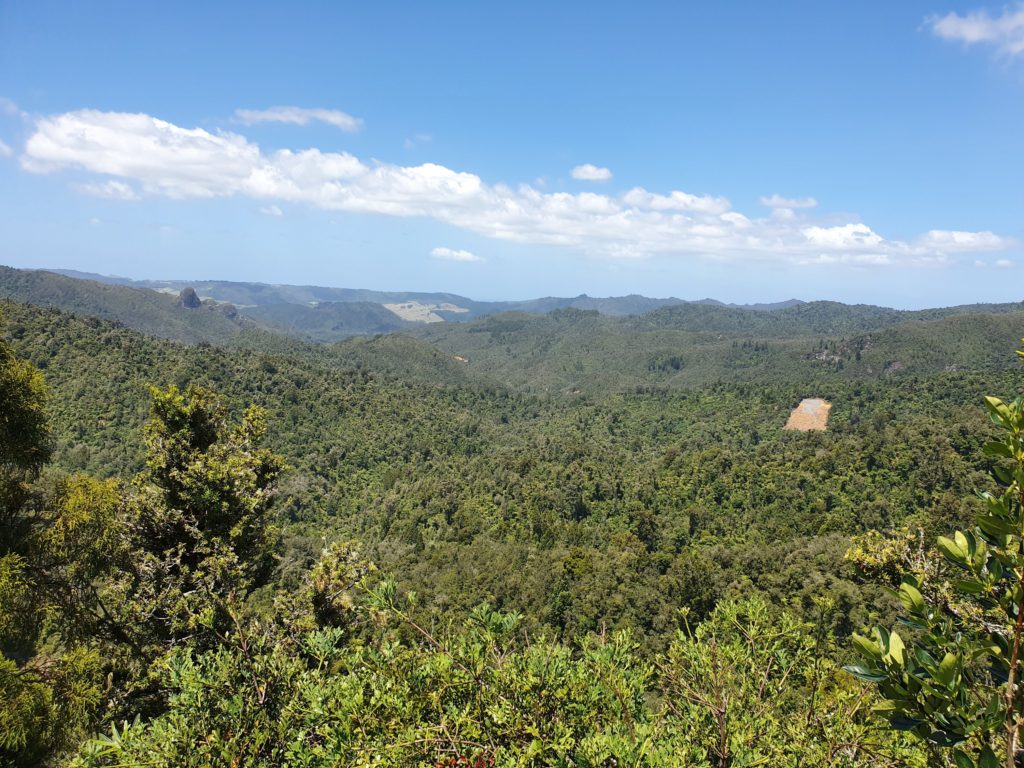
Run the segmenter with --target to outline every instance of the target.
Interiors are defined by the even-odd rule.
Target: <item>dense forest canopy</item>
[[[960,758],[936,743],[888,731],[871,711],[879,695],[839,668],[855,657],[850,637],[896,621],[905,607],[888,589],[933,555],[935,537],[974,521],[1001,456],[980,449],[999,432],[981,407],[985,394],[1015,395],[1024,383],[1011,350],[1024,332],[1020,305],[909,312],[817,303],[759,311],[686,303],[627,318],[570,308],[546,314],[505,314],[322,345],[276,333],[219,305],[189,309],[166,296],[123,286],[79,287],[63,276],[65,291],[0,305],[1,510],[5,523],[0,549],[0,756],[13,765],[594,765],[951,765]],[[827,431],[783,432],[790,410],[806,396],[834,404]],[[963,759],[986,759],[981,742],[961,745]],[[39,278],[7,279],[41,292]]]

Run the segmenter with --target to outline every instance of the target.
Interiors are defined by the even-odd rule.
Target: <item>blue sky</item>
[[[61,267],[141,278],[229,279],[413,290],[449,290],[482,299],[638,293],[743,302],[823,298],[911,307],[978,301],[1020,300],[1024,250],[1024,6],[930,2],[824,3],[318,3],[52,3],[0,3],[0,264]]]

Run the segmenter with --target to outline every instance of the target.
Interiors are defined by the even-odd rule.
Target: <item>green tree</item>
[[[158,712],[166,703],[157,683],[163,663],[182,645],[199,651],[233,641],[246,617],[246,602],[255,588],[266,582],[275,562],[277,533],[271,517],[273,483],[281,469],[281,461],[258,445],[266,426],[262,411],[251,407],[234,427],[218,397],[208,390],[153,389],[151,418],[145,429],[147,466],[126,489],[117,481],[75,476],[50,483],[45,494],[30,485],[46,456],[42,382],[37,371],[8,355],[0,379],[0,402],[10,403],[3,426],[5,539],[0,554],[0,752],[21,765],[35,765],[74,743],[95,723],[99,705],[106,699],[113,714]]]
[[[0,341],[0,548],[10,551],[23,536],[27,520],[25,506],[29,496],[29,486],[50,456],[50,446],[45,413],[46,388],[41,373],[29,363],[16,357],[8,344]]]
[[[81,737],[102,697],[99,682],[99,659],[94,650],[73,644],[52,631],[60,616],[47,596],[53,574],[40,554],[40,540],[46,534],[51,517],[46,511],[46,499],[32,486],[50,453],[45,414],[46,389],[41,375],[32,365],[15,357],[7,344],[0,340],[0,764],[35,765]]]
[[[250,406],[237,426],[229,425],[225,407],[212,391],[192,387],[183,392],[173,386],[165,390],[153,388],[150,420],[145,429],[147,465],[127,490],[118,517],[118,568],[114,569],[98,594],[122,636],[145,661],[152,661],[186,642],[197,648],[209,647],[235,627],[244,603],[253,590],[266,582],[274,566],[278,532],[272,520],[273,485],[283,464],[272,452],[258,446],[267,428],[264,412]]]

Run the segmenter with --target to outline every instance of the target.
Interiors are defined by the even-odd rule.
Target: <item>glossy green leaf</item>
[[[994,536],[1019,535],[1020,531],[1018,527],[1000,518],[992,516],[978,516],[978,525],[984,532]]]
[[[966,564],[967,560],[967,552],[952,540],[946,537],[940,536],[937,540],[937,546],[946,558],[957,564],[962,565]]]
[[[902,667],[905,663],[906,658],[905,651],[905,643],[897,632],[891,632],[886,657]]]
[[[948,686],[954,681],[957,673],[959,661],[958,657],[948,652],[938,666],[933,676],[943,685]]]
[[[1009,447],[1004,443],[999,441],[990,441],[983,446],[983,451],[986,455],[996,457],[1013,458],[1013,453]]]
[[[876,642],[870,639],[855,633],[851,636],[851,640],[860,651],[871,658],[880,659],[882,656],[882,651]]]
[[[1000,763],[999,759],[989,746],[984,747],[977,762],[978,768],[1000,768]]]
[[[925,603],[923,597],[918,589],[910,583],[904,581],[899,588],[899,596],[902,603],[907,610],[918,614],[924,611],[925,607]]]
[[[887,680],[888,676],[877,672],[861,665],[849,665],[843,667],[843,669],[858,678],[867,682],[877,683]]]
[[[953,582],[953,585],[958,591],[970,594],[980,594],[986,591],[986,586],[979,581],[968,579],[963,580],[958,580]]]

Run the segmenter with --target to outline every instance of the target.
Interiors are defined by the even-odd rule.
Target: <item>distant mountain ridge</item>
[[[194,288],[201,297],[234,304],[245,312],[249,307],[282,304],[311,305],[325,303],[368,303],[382,305],[409,302],[440,305],[451,304],[469,311],[460,313],[435,310],[447,320],[467,320],[486,315],[515,311],[542,314],[559,309],[571,308],[597,311],[612,316],[643,314],[660,308],[685,304],[703,304],[758,311],[773,311],[804,303],[796,298],[774,303],[760,303],[744,305],[730,304],[708,298],[690,301],[674,297],[654,298],[633,294],[617,297],[593,297],[583,294],[573,297],[546,297],[517,301],[478,301],[461,295],[443,292],[378,291],[375,290],[235,281],[140,280],[62,269],[52,269],[47,271],[73,278],[114,285],[177,293],[188,287]]]
[[[876,332],[897,326],[963,316],[1022,313],[1023,303],[984,304],[910,311],[867,305],[797,301],[736,307],[711,299],[688,301],[631,295],[619,297],[547,297],[519,302],[480,302],[451,293],[384,292],[354,289],[214,281],[144,281],[88,275],[72,271],[21,270],[0,266],[0,298],[111,320],[152,336],[184,342],[244,345],[270,343],[266,332],[307,342],[333,343],[356,337],[398,333],[412,335],[446,351],[472,368],[493,366],[495,371],[523,356],[545,358],[557,346],[563,362],[594,346],[606,345],[604,366],[611,365],[616,355],[630,355],[639,338],[655,339],[664,360],[652,358],[643,364],[678,371],[678,349],[684,333],[688,345],[717,344],[725,339],[748,340],[842,337]],[[375,347],[359,347],[359,355],[376,356]],[[512,357],[508,360],[497,354],[500,347]]]
[[[245,307],[204,298],[201,283],[175,291],[176,285],[163,285],[161,290],[88,280],[45,271],[0,267],[0,334],[7,317],[17,317],[23,304],[111,321],[153,337],[194,344],[211,343],[225,350],[244,349],[265,354],[297,355],[333,367],[376,372],[421,383],[476,382],[488,387],[510,386],[527,392],[596,393],[646,388],[677,389],[716,383],[797,380],[803,388],[816,381],[823,387],[835,378],[874,378],[983,368],[997,370],[1017,362],[1005,353],[1024,335],[1024,303],[984,304],[911,311],[834,302],[797,302],[769,311],[730,307],[712,300],[674,304],[644,297],[545,299],[524,302],[535,311],[504,311],[470,317],[467,322],[418,322],[403,318],[384,304],[371,301],[323,301],[307,304],[277,301]],[[455,294],[415,294],[431,305],[465,308]],[[618,309],[655,308],[627,315],[600,312],[606,301]],[[378,294],[375,298],[398,299],[402,294]],[[461,319],[471,313],[451,311]]]

